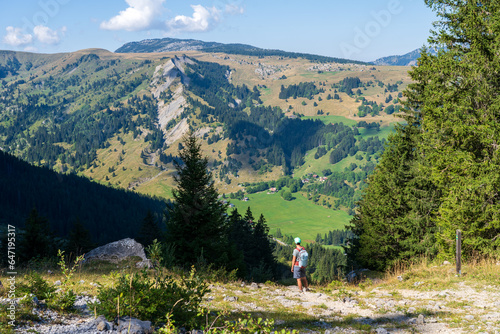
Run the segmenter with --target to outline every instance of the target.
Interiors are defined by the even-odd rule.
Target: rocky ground
[[[302,333],[500,333],[500,293],[497,286],[470,285],[464,282],[449,284],[446,289],[433,289],[434,283],[416,281],[401,288],[401,282],[397,282],[393,288],[390,283],[375,284],[365,287],[342,285],[335,287],[314,287],[308,292],[300,293],[295,286],[284,286],[265,284],[215,284],[211,286],[211,292],[205,296],[205,305],[214,310],[228,309],[232,312],[246,313],[256,317],[273,317],[278,328],[296,329]],[[79,297],[77,304],[81,311],[80,315],[64,316],[49,310],[37,308],[35,312],[44,320],[34,325],[17,328],[16,332],[25,333],[144,333],[150,324],[133,319],[120,319],[119,323],[108,322],[102,317],[95,318],[85,306],[90,297]]]

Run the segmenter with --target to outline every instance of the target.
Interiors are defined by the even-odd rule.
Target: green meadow
[[[281,229],[282,234],[290,234],[296,236],[300,236],[304,241],[309,242],[314,241],[318,233],[323,234],[331,230],[344,228],[351,218],[346,212],[338,210],[337,211],[316,205],[306,199],[299,193],[293,194],[295,199],[291,201],[284,201],[278,193],[268,195],[266,191],[247,195],[250,201],[246,202],[235,199],[229,201],[236,206],[240,214],[244,215],[248,207],[250,207],[256,221],[262,213],[266,219],[271,234],[274,234],[277,228]],[[229,211],[233,210],[230,207]]]
[[[322,121],[323,123],[327,124],[342,123],[345,125],[349,126],[353,126],[359,123],[355,120],[350,119],[343,116],[329,115],[325,115],[327,116],[305,116],[300,118],[305,120],[310,119],[316,120],[317,119]]]

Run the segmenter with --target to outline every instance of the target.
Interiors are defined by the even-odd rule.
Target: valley
[[[306,225],[324,225],[317,230],[323,233],[347,223],[364,186],[366,177],[373,169],[381,155],[383,143],[399,120],[396,116],[400,105],[401,93],[409,82],[408,67],[381,66],[359,63],[315,62],[307,59],[279,56],[253,56],[212,52],[192,51],[153,53],[113,53],[100,49],[89,49],[71,53],[47,55],[19,52],[0,51],[0,64],[3,70],[0,81],[0,145],[3,150],[38,166],[45,166],[62,173],[74,173],[104,185],[167,199],[172,197],[175,169],[173,163],[177,155],[182,137],[191,130],[199,137],[218,191],[228,196],[259,182],[268,182],[271,189],[280,178],[286,180],[278,190],[290,190],[289,180],[296,180],[300,187],[291,191],[294,195],[290,205],[302,207],[305,212],[315,212],[303,218]],[[282,224],[275,214],[285,202],[280,193],[272,203],[252,199],[247,203],[235,199],[231,200],[241,212],[249,204],[254,212],[263,213],[268,219],[272,231]],[[338,188],[349,188],[350,192],[340,193],[336,190],[307,189],[305,180],[316,174],[329,184],[331,177],[348,179],[348,173],[354,181],[340,181]],[[316,211],[330,213],[331,218],[315,223]],[[342,123],[340,129],[332,125]],[[316,229],[309,234],[314,238]]]

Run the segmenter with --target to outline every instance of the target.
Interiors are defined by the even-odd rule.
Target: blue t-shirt
[[[299,261],[298,257],[299,255],[299,251],[296,247],[293,252],[293,256],[295,256],[296,260],[295,264],[294,265],[294,266],[298,266],[298,261]]]

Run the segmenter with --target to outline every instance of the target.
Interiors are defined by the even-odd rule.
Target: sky
[[[421,0],[312,0],[308,1],[284,0],[70,0],[31,0],[13,1],[1,0],[0,23],[0,49],[45,53],[70,52],[88,48],[101,48],[113,51],[128,42],[167,37],[229,43],[249,44],[257,47],[307,53],[365,61],[372,61],[380,57],[405,54],[426,44],[436,16]]]

